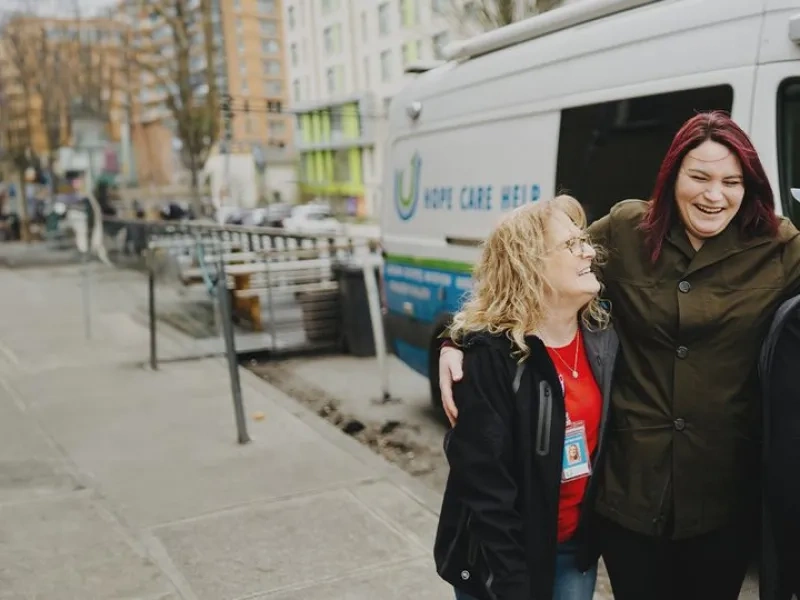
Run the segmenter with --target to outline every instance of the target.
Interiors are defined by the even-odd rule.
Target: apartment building
[[[290,86],[291,112],[295,114],[297,131],[296,147],[300,155],[300,187],[306,197],[323,197],[360,216],[377,215],[381,200],[386,110],[392,97],[408,80],[403,68],[410,63],[439,59],[444,46],[455,37],[451,0],[285,0],[284,14]]]
[[[282,110],[287,104],[287,92],[282,20],[281,0],[211,0],[211,12],[213,56],[217,87],[221,96],[230,95],[233,112],[231,139],[229,146],[222,139],[217,151],[235,154],[250,154],[255,146],[265,149],[269,158],[278,159],[290,152],[292,141],[291,117]],[[125,0],[121,6],[134,32],[134,52],[141,56],[147,53],[159,68],[154,74],[152,69],[139,70],[136,102],[140,109],[131,127],[138,163],[151,162],[155,165],[163,165],[169,154],[175,154],[170,144],[137,142],[147,138],[146,130],[152,130],[159,140],[163,140],[165,127],[175,132],[176,128],[166,102],[170,80],[174,81],[176,65],[175,55],[174,26],[139,0]],[[202,101],[208,89],[206,84],[208,55],[200,0],[191,0],[187,3],[191,53],[189,69],[197,101]],[[148,160],[140,150],[143,145],[149,153],[161,153],[156,160]]]

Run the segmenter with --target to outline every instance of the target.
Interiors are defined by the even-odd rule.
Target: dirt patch
[[[295,375],[282,363],[258,363],[252,362],[244,366],[299,402],[309,407],[319,415],[391,462],[439,492],[444,489],[448,468],[439,443],[435,448],[418,440],[420,429],[418,425],[394,419],[382,421],[365,420],[361,415],[346,412],[341,408],[342,402],[321,388]]]

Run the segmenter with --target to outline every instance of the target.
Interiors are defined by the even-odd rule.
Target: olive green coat
[[[800,282],[800,235],[790,222],[782,219],[778,237],[741,238],[735,223],[695,252],[679,223],[671,230],[655,265],[648,259],[639,225],[648,205],[640,200],[619,202],[607,215],[590,226],[591,237],[608,251],[601,273],[621,347],[611,398],[611,427],[596,506],[599,513],[625,527],[641,533],[683,538],[712,531],[743,515],[750,520],[759,492],[761,397],[757,371],[758,356],[773,315],[781,301],[796,292]]]

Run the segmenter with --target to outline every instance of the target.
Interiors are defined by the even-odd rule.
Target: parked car
[[[343,224],[336,219],[332,214],[329,206],[322,204],[307,204],[293,207],[291,216],[283,221],[283,225],[287,232],[303,234],[318,235],[340,235],[343,231]]]

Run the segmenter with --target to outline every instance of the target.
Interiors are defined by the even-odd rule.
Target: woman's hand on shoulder
[[[441,399],[444,411],[451,425],[454,427],[458,416],[458,410],[455,404],[453,393],[453,383],[463,380],[463,368],[464,352],[457,348],[452,346],[445,346],[440,350],[439,365],[439,386],[441,395]]]

